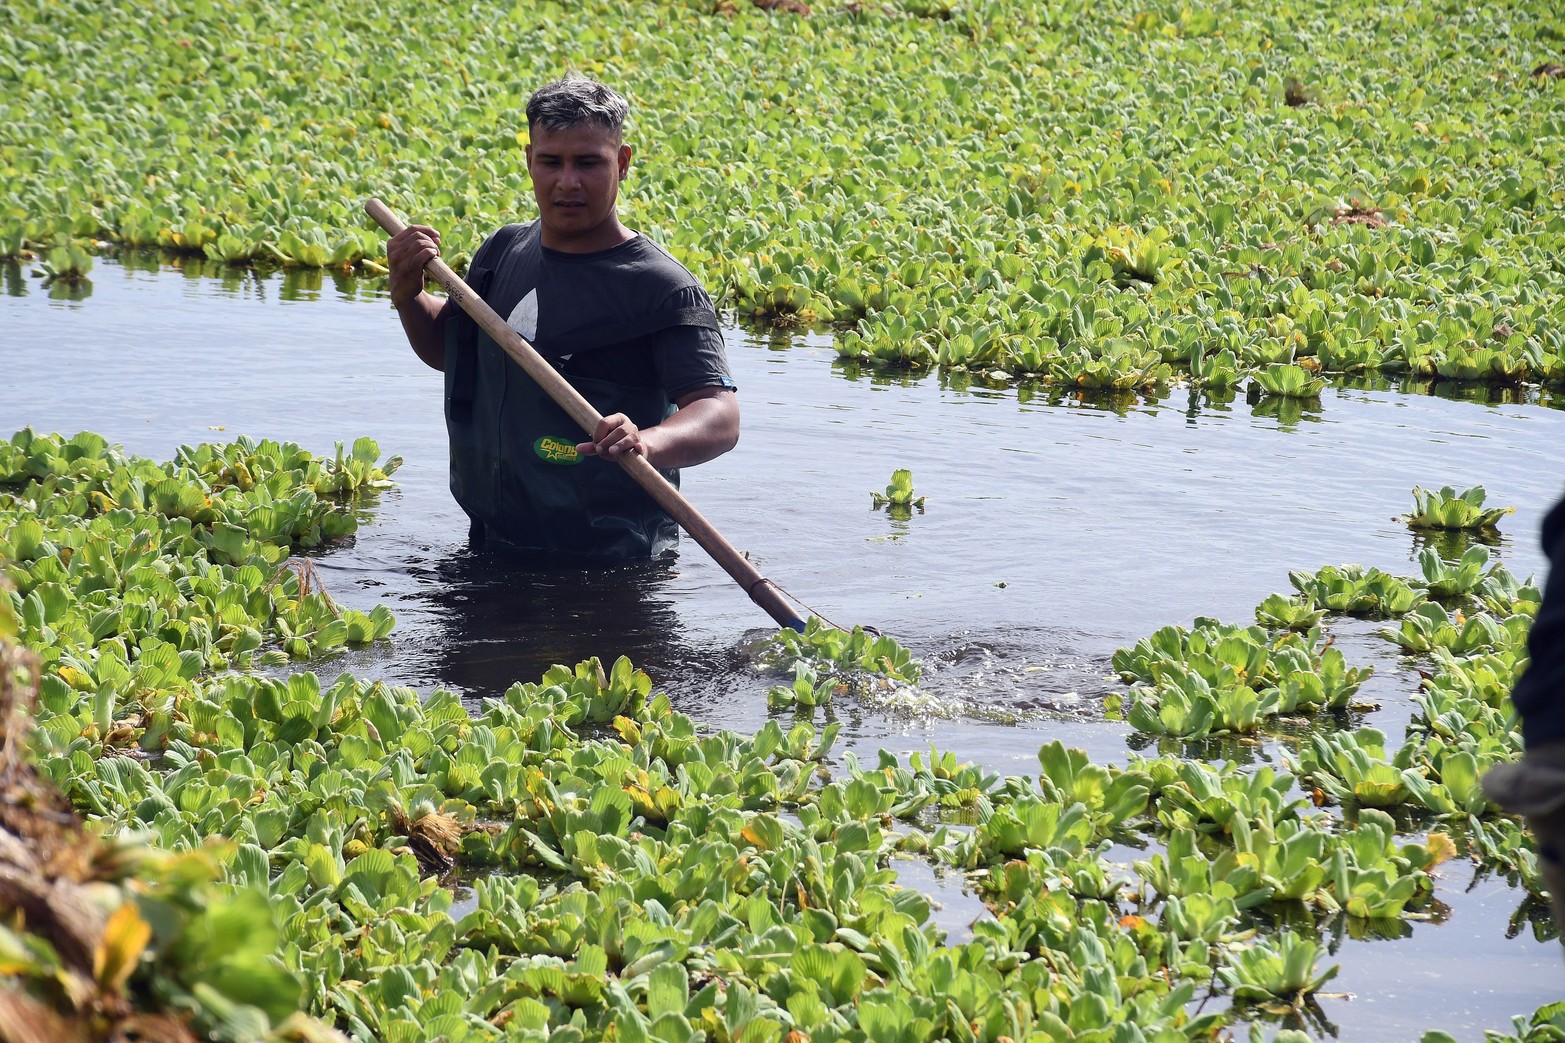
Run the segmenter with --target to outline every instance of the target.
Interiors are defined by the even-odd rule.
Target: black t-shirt
[[[474,257],[469,271],[489,271],[487,288],[480,291],[491,307],[565,375],[606,380],[629,387],[660,388],[671,402],[692,391],[710,387],[734,387],[711,299],[691,274],[655,243],[640,235],[608,249],[586,254],[567,253],[542,247],[537,221],[524,226],[509,226],[487,239]]]

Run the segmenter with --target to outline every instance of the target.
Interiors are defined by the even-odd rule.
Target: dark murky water
[[[1496,554],[1520,576],[1543,569],[1535,535],[1543,512],[1560,492],[1565,413],[1527,404],[1484,405],[1382,391],[1327,391],[1318,412],[1278,417],[1244,403],[1206,404],[1179,388],[1158,403],[1061,400],[926,378],[910,382],[844,372],[825,336],[727,331],[744,413],[744,437],[735,453],[685,474],[684,492],[769,577],[834,622],[873,624],[904,642],[928,664],[925,689],[940,713],[858,704],[835,707],[847,749],[905,753],[935,744],[1009,773],[1035,772],[1037,746],[1056,737],[1109,761],[1126,756],[1127,730],[1100,718],[1112,651],[1160,626],[1207,614],[1241,622],[1267,594],[1288,589],[1287,570],[1351,561],[1416,574],[1416,541],[1395,517],[1411,507],[1410,487],[1485,484],[1492,502],[1517,505]],[[407,461],[350,548],[333,549],[318,562],[333,597],[358,607],[387,602],[400,621],[393,643],[317,666],[480,697],[590,655],[628,655],[705,725],[751,731],[766,719],[767,677],[755,667],[754,648],[771,623],[691,541],[675,564],[535,573],[467,553],[464,518],[447,496],[439,376],[413,357],[384,298],[350,283],[229,272],[223,279],[101,262],[85,301],[54,300],[20,269],[0,270],[0,429],[94,430],[138,453],[166,460],[178,444],[254,435],[293,440],[319,452],[366,434]],[[1505,936],[1520,894],[1461,865],[1446,868],[1437,893],[1451,914],[1396,941],[1342,941],[1337,987],[1355,995],[1322,1004],[1345,1039],[1411,1038],[1431,1027],[1471,1039],[1562,995],[1558,945]],[[1351,660],[1378,668],[1363,694],[1383,705],[1367,722],[1397,734],[1416,683],[1384,643],[1350,625],[1340,629]],[[899,466],[910,468],[928,510],[903,522],[871,509],[870,498]],[[948,877],[940,885],[944,924],[960,929],[965,898]]]

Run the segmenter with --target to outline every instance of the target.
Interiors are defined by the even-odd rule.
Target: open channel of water
[[[1160,626],[1206,615],[1243,623],[1267,594],[1288,591],[1287,571],[1350,562],[1416,575],[1416,539],[1396,517],[1411,507],[1411,486],[1485,485],[1492,503],[1515,505],[1495,554],[1517,575],[1543,572],[1535,535],[1544,510],[1561,493],[1565,413],[1527,401],[1493,405],[1377,390],[1328,390],[1315,412],[1278,417],[1243,400],[1211,404],[1178,387],[1157,401],[1081,399],[926,377],[909,381],[843,369],[826,335],[731,329],[725,335],[745,418],[737,451],[684,474],[684,493],[769,577],[837,624],[869,624],[895,636],[926,662],[925,706],[834,705],[843,747],[870,759],[880,747],[903,755],[935,745],[1007,773],[1035,773],[1038,746],[1057,737],[1107,762],[1127,756],[1128,729],[1103,719],[1100,698],[1116,689],[1108,657]],[[765,690],[779,679],[755,665],[771,623],[690,540],[674,564],[533,572],[467,551],[465,519],[448,495],[439,375],[413,357],[384,296],[371,286],[307,273],[302,278],[103,259],[83,300],[53,299],[22,266],[0,272],[0,430],[95,431],[137,453],[166,461],[177,445],[249,435],[295,441],[320,453],[365,434],[406,461],[350,546],[331,549],[316,562],[334,599],[359,608],[385,602],[399,619],[392,642],[314,665],[326,677],[343,670],[427,689],[443,685],[477,701],[556,663],[627,654],[703,726],[751,732],[767,720]],[[1442,866],[1436,895],[1448,910],[1396,940],[1343,940],[1332,957],[1344,966],[1322,1009],[1344,1039],[1410,1039],[1433,1027],[1472,1039],[1562,995],[1559,947],[1527,927],[1508,939],[1521,893],[1460,863]],[[1382,706],[1365,720],[1398,737],[1418,678],[1367,625],[1336,627],[1351,662],[1377,667],[1362,694]],[[910,468],[927,510],[899,522],[869,503],[897,467]],[[946,904],[941,920],[955,933],[980,910],[955,880],[923,872],[916,881]]]

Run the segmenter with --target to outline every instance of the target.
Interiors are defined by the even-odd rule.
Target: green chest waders
[[[658,557],[677,546],[678,525],[612,460],[580,456],[574,447],[588,435],[485,335],[469,324],[451,322],[447,347],[447,423],[451,449],[451,489],[455,499],[487,538],[497,538],[518,548],[629,560]],[[600,380],[571,377],[571,383],[603,415],[622,412],[640,427],[651,427],[675,411],[660,389],[627,387]],[[677,470],[663,474],[678,485]],[[471,397],[465,395],[467,381],[472,380]]]

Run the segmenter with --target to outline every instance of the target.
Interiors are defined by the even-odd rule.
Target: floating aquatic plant
[[[1247,733],[1256,731],[1262,719],[1279,711],[1279,697],[1275,689],[1259,692],[1248,685],[1236,682],[1217,687],[1198,674],[1173,671],[1166,675],[1152,687],[1134,689],[1125,718],[1138,730],[1152,734],[1165,734],[1189,738],[1199,738],[1210,734]]]
[[[1126,339],[1111,339],[1095,347],[1080,345],[1065,349],[1050,370],[1054,378],[1061,383],[1086,390],[1104,391],[1111,390],[1120,391],[1155,388],[1172,380],[1172,370],[1159,353],[1142,347]]]
[[[767,700],[769,707],[793,706],[808,710],[828,703],[832,695],[844,683],[832,677],[821,680],[816,672],[804,661],[795,664],[795,677],[790,686],[774,686],[768,691]]]
[[[1422,598],[1422,594],[1405,581],[1375,568],[1356,565],[1324,566],[1316,572],[1295,571],[1288,574],[1290,582],[1303,598],[1330,612],[1352,615],[1397,617],[1412,609]]]
[[[1144,773],[1162,775],[1154,802],[1158,821],[1175,830],[1191,828],[1205,832],[1232,833],[1236,817],[1250,822],[1279,821],[1295,815],[1307,802],[1294,794],[1295,780],[1291,775],[1264,767],[1253,773],[1241,772],[1231,761],[1215,768],[1201,761],[1171,761],[1138,765]]]
[[[1253,379],[1262,394],[1287,398],[1312,398],[1318,396],[1324,385],[1324,381],[1301,365],[1274,363],[1254,372]]]
[[[1347,667],[1343,656],[1314,630],[1304,635],[1286,632],[1273,636],[1258,627],[1242,628],[1199,618],[1193,630],[1167,626],[1133,647],[1117,651],[1112,662],[1123,677],[1144,683],[1130,693],[1126,717],[1135,727],[1153,733],[1190,737],[1257,730],[1262,718],[1284,712],[1345,707],[1370,670]]]
[[[1337,802],[1362,808],[1384,808],[1417,801],[1430,787],[1423,774],[1388,760],[1384,733],[1372,728],[1364,728],[1352,733],[1340,733],[1332,736],[1314,735],[1307,744],[1301,746],[1297,765],[1293,766],[1303,779]]]
[[[1524,647],[1531,622],[1529,617],[1517,615],[1500,621],[1481,611],[1468,616],[1459,610],[1448,611],[1438,604],[1424,603],[1403,616],[1396,627],[1382,628],[1381,635],[1412,652],[1428,652],[1439,648],[1463,657],[1495,650],[1519,650]]]
[[[1486,578],[1484,570],[1489,563],[1489,550],[1481,545],[1475,545],[1467,550],[1456,563],[1447,562],[1433,548],[1426,548],[1419,554],[1419,562],[1425,585],[1431,595],[1438,598],[1453,598],[1472,594],[1479,590]]]
[[[857,626],[851,632],[838,629],[815,617],[810,617],[803,633],[789,630],[780,631],[772,641],[778,656],[791,660],[814,660],[843,669],[857,669],[896,682],[916,684],[922,672],[922,663],[889,635],[874,635]]]
[[[1488,1030],[1486,1034],[1493,1043],[1541,1043],[1553,1037],[1565,1034],[1565,1001],[1558,1001],[1544,1005],[1530,1015],[1515,1015],[1512,1019],[1512,1033],[1502,1035],[1494,1030]],[[1554,77],[1565,76],[1565,67],[1555,63],[1545,63],[1533,72],[1534,77]],[[1423,1035],[1421,1043],[1453,1043],[1453,1037],[1442,1031],[1432,1031]]]
[[[1482,486],[1474,486],[1459,493],[1448,485],[1432,492],[1416,486],[1413,490],[1414,510],[1405,520],[1411,529],[1427,529],[1478,531],[1495,529],[1500,518],[1515,511],[1514,507],[1485,508],[1486,492]]]
[[[1123,826],[1146,810],[1151,781],[1137,770],[1112,770],[1090,763],[1084,751],[1066,748],[1061,742],[1056,741],[1041,747],[1037,754],[1041,766],[1040,789],[1045,797],[1063,804],[1080,803],[1091,819],[1096,830],[1104,833]]]
[[[872,502],[875,507],[885,507],[893,513],[906,516],[915,508],[922,512],[926,497],[915,496],[910,469],[897,469],[883,492],[871,492]]]
[[[1328,981],[1337,976],[1340,967],[1334,965],[1323,972],[1317,972],[1317,965],[1325,953],[1324,947],[1316,941],[1285,929],[1272,940],[1252,942],[1237,949],[1229,965],[1219,970],[1218,975],[1232,988],[1235,1001],[1253,1003],[1281,999],[1291,1003],[1301,1001],[1317,991]]]
[[[1189,359],[1192,383],[1205,388],[1224,389],[1236,387],[1242,381],[1242,371],[1238,358],[1231,349],[1225,348],[1209,356],[1204,347],[1198,344],[1193,348]]]
[[[1311,599],[1302,596],[1290,597],[1274,593],[1261,602],[1256,609],[1256,620],[1261,626],[1296,631],[1307,632],[1317,626],[1327,610],[1316,605]]]

